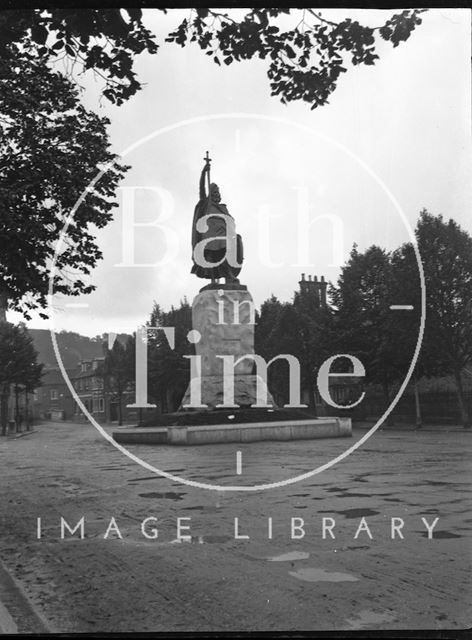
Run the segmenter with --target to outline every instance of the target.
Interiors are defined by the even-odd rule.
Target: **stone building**
[[[99,423],[112,422],[119,422],[119,399],[116,392],[107,388],[106,381],[100,371],[100,366],[104,361],[104,357],[98,357],[87,360],[82,360],[76,370],[71,375],[71,381],[78,396],[87,410]],[[121,401],[122,407],[122,418],[125,423],[136,423],[139,419],[138,410],[129,408],[126,406],[135,402],[134,385],[129,385],[122,395]],[[76,402],[74,419],[83,421],[87,419],[79,406]]]
[[[34,419],[69,420],[74,416],[76,403],[67,384],[63,377],[62,372],[58,369],[47,369],[43,375],[41,386],[36,389],[32,395],[30,406],[32,410]],[[69,377],[72,373],[71,370],[67,371]]]

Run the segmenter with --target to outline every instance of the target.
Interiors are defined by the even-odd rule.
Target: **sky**
[[[131,167],[121,185],[114,220],[96,236],[104,257],[90,277],[97,290],[88,296],[54,299],[53,327],[93,336],[111,331],[132,332],[147,320],[155,300],[166,310],[186,297],[190,301],[207,282],[191,275],[191,227],[205,151],[212,157],[211,179],[216,183],[243,239],[245,259],[240,279],[248,288],[258,306],[273,293],[283,300],[291,300],[302,272],[335,281],[355,241],[361,250],[375,243],[391,251],[409,239],[421,208],[452,218],[472,233],[470,212],[471,126],[470,11],[461,9],[429,10],[408,41],[395,48],[382,41],[378,48],[379,59],[374,66],[347,67],[327,105],[311,110],[307,103],[297,102],[284,105],[271,95],[264,61],[255,60],[218,67],[196,46],[183,47],[163,42],[166,34],[188,15],[188,10],[145,11],[145,20],[162,45],[157,55],[141,54],[136,60],[136,72],[145,87],[119,108],[100,98],[100,81],[89,75],[84,80],[83,103],[110,119],[109,133],[112,147]],[[337,21],[349,16],[373,27],[383,23],[393,11],[341,9],[322,12],[325,17]],[[34,317],[27,325],[47,329],[51,324]],[[297,24],[298,16],[284,17],[285,24]],[[9,321],[20,321],[18,314],[9,313]],[[153,226],[158,218],[162,227]]]

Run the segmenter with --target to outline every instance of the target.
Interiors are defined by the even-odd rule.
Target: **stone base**
[[[155,445],[157,444],[164,445],[168,443],[168,428],[164,427],[145,428],[136,427],[130,428],[120,429],[112,433],[112,436],[115,441],[120,444],[138,444]]]
[[[197,333],[198,338],[194,345],[198,359],[195,363],[195,369],[191,369],[191,384],[199,385],[200,392],[194,395],[193,405],[204,405],[203,408],[212,409],[224,402],[223,393],[223,381],[225,374],[222,357],[227,356],[231,362],[239,362],[234,367],[234,405],[247,407],[257,402],[257,392],[254,359],[254,343],[255,309],[253,300],[245,285],[232,283],[228,285],[211,284],[206,287],[195,297],[192,306],[192,327]],[[181,409],[198,409],[199,406],[189,407],[191,394],[189,386],[181,404]],[[276,406],[270,396],[266,403],[270,406]],[[196,401],[198,395],[201,399],[201,403]]]
[[[194,383],[200,386],[201,392],[202,403],[207,405],[207,407],[199,407],[185,406],[190,404],[191,400],[190,384],[182,400],[180,410],[185,411],[222,408],[231,408],[229,407],[217,407],[224,404],[224,381],[222,376],[206,376],[201,378],[195,378]],[[235,409],[249,407],[257,403],[257,385],[260,384],[262,389],[266,389],[266,385],[261,377],[253,374],[246,374],[240,375],[234,374],[234,399]],[[269,407],[277,407],[270,392],[268,391],[264,397],[265,404]]]
[[[181,427],[177,426],[165,428],[134,428],[118,430],[113,433],[114,441],[125,444],[158,444],[181,445],[199,445],[221,443],[236,443],[266,441],[283,441],[304,440],[324,438],[347,437],[352,437],[352,424],[350,418],[321,418],[317,419],[294,421],[282,421],[228,425],[194,426]]]

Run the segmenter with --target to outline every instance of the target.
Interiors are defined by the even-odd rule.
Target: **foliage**
[[[309,391],[309,403],[312,409],[316,406],[314,392],[318,367],[326,357],[332,340],[331,329],[331,313],[329,309],[319,305],[317,299],[309,293],[296,292],[293,302],[282,303],[274,296],[263,303],[255,332],[255,351],[267,361],[281,354],[295,355],[300,365],[301,379],[301,387]],[[268,385],[277,402],[282,405],[289,401],[289,368],[283,359],[274,361],[268,371]]]
[[[263,303],[255,334],[255,352],[263,357],[267,362],[280,354],[290,354],[300,358],[300,347],[298,336],[297,315],[291,303],[280,303],[274,295],[270,300]],[[287,363],[282,360],[277,360],[268,368],[267,384],[277,404],[283,404],[288,402],[289,388],[289,372]]]
[[[356,355],[366,367],[366,381],[382,384],[389,400],[388,388],[394,383],[403,379],[411,363],[419,332],[421,309],[421,291],[418,266],[412,243],[406,243],[391,254],[374,245],[361,254],[355,246],[337,284],[331,291],[331,297],[336,310],[336,322],[338,338],[337,350]],[[470,425],[462,384],[462,373],[472,360],[472,238],[453,220],[445,222],[442,216],[433,216],[424,209],[420,215],[415,232],[425,277],[427,311],[423,341],[415,373],[416,377],[453,374],[454,378],[464,426]],[[390,310],[390,304],[412,305],[415,309],[407,312]]]
[[[76,295],[90,292],[95,287],[85,282],[82,276],[87,276],[101,255],[95,240],[94,227],[103,228],[112,218],[112,209],[117,205],[112,200],[116,187],[126,168],[114,162],[116,157],[110,152],[106,129],[109,121],[87,110],[80,104],[78,90],[63,76],[50,70],[43,61],[21,57],[14,59],[4,51],[0,61],[0,225],[2,229],[0,244],[0,291],[8,300],[10,308],[20,311],[29,319],[29,311],[45,306],[52,258],[68,215],[83,193],[83,198],[63,235],[57,259],[53,291],[68,295]],[[98,182],[90,184],[97,174],[98,168],[106,170]]]
[[[175,344],[172,350],[163,331],[150,332],[148,344],[148,369],[149,391],[150,396],[159,402],[161,409],[165,412],[177,409],[184,394],[190,378],[189,360],[183,356],[195,354],[194,346],[187,339],[187,334],[192,328],[192,309],[185,298],[177,308],[172,307],[169,312],[163,311],[156,302],[153,307],[148,324],[151,327],[173,327],[175,331]]]
[[[388,401],[389,387],[399,376],[396,354],[398,347],[396,339],[396,322],[389,307],[394,301],[392,297],[392,284],[393,280],[390,254],[374,244],[362,254],[354,244],[347,264],[343,267],[336,286],[330,290],[331,299],[336,309],[336,353],[346,353],[356,356],[364,365],[366,372],[366,382],[381,383]]]
[[[135,377],[134,366],[135,355],[134,344],[134,340],[130,337],[124,346],[117,338],[113,344],[112,348],[108,349],[107,343],[104,343],[105,359],[97,369],[97,375],[102,376],[104,381],[104,391],[112,394],[118,400],[119,424],[122,425],[123,413],[122,401],[124,393],[131,382],[133,382]]]
[[[0,57],[5,57],[6,50],[15,61],[34,60],[39,56],[42,60],[50,62],[67,57],[84,70],[92,69],[105,80],[103,95],[114,103],[120,104],[142,88],[133,69],[133,57],[144,51],[154,54],[159,50],[155,38],[143,24],[141,9],[135,8],[120,9],[116,8],[106,9],[35,8],[0,12]]]
[[[260,313],[256,313],[255,338],[255,352],[268,360],[275,355],[273,345],[274,337],[273,332],[278,323],[284,304],[280,302],[276,296],[272,294],[270,298],[263,302],[261,308]]]
[[[425,337],[425,344],[430,351],[434,350],[440,360],[442,373],[452,373],[457,369],[461,370],[472,361],[472,237],[453,220],[445,221],[442,215],[434,216],[423,209],[416,230],[417,239],[425,274],[425,280],[427,295],[427,329]]]
[[[421,214],[415,231],[425,274],[427,298],[427,313],[424,349],[428,357],[426,362],[434,361],[435,367],[434,372],[449,373],[455,376],[458,397],[464,426],[470,426],[470,421],[462,387],[462,372],[472,361],[472,237],[453,220],[445,221],[442,215],[434,216],[424,209]]]
[[[391,253],[392,276],[391,291],[391,299],[398,304],[413,306],[413,310],[406,312],[394,312],[396,349],[393,355],[397,368],[402,375],[410,365],[416,346],[420,329],[421,309],[421,284],[416,256],[412,243],[406,243]],[[438,357],[437,353],[429,348],[425,341],[425,333],[423,333],[422,345],[415,369],[415,377],[419,379],[423,376],[441,375],[443,371],[443,364]],[[429,326],[431,319],[427,313],[425,320]]]
[[[379,40],[388,41],[395,47],[408,39],[414,29],[421,24],[421,9],[407,9],[390,17],[383,25],[373,28],[347,18],[338,23],[326,19],[314,9],[262,8],[248,10],[240,20],[219,11],[207,8],[196,8],[165,39],[183,46],[194,41],[217,64],[227,64],[258,58],[270,61],[267,72],[272,95],[279,96],[283,104],[295,100],[304,100],[314,108],[327,103],[347,65],[373,65],[378,58],[376,46]],[[4,11],[0,14],[0,56],[4,47],[12,50],[16,59],[37,56],[50,62],[62,57],[70,61],[71,73],[75,65],[84,70],[91,69],[103,78],[105,85],[103,95],[113,103],[120,104],[142,87],[134,71],[134,57],[143,52],[156,54],[159,48],[154,35],[144,26],[142,10],[138,9],[36,9]],[[287,15],[299,20],[293,28],[284,29],[281,25],[287,23]]]
[[[295,10],[287,8],[261,8],[249,10],[241,20],[235,20],[226,13],[206,8],[192,10],[191,18],[185,18],[166,40],[184,46],[189,42],[196,42],[215,63],[229,65],[236,61],[249,60],[257,57],[270,60],[267,74],[270,81],[271,95],[279,96],[283,103],[300,100],[310,103],[312,109],[327,103],[330,96],[336,88],[340,74],[347,72],[346,65],[373,65],[379,57],[376,52],[376,35],[395,46],[408,39],[412,32],[422,21],[420,15],[423,9],[408,9],[392,16],[383,25],[376,28],[367,27],[354,20],[347,18],[338,23],[327,20],[313,9],[302,9],[301,18],[293,28],[284,30],[275,23],[277,18]]]
[[[37,362],[37,352],[34,347],[33,341],[24,324],[14,325],[2,321],[0,324],[0,385],[17,384],[26,387],[30,390],[34,390],[40,383],[43,365]]]
[[[5,432],[7,416],[7,404],[11,385],[31,391],[40,386],[43,367],[37,360],[38,355],[34,347],[33,341],[24,324],[15,325],[5,322],[0,322],[0,420],[3,432]]]

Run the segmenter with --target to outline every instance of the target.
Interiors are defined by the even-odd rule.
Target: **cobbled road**
[[[471,465],[472,434],[458,429],[383,429],[334,467],[296,483],[264,491],[234,492],[198,489],[154,474],[122,454],[88,424],[44,423],[26,437],[0,439],[0,465],[2,477],[0,537],[0,598],[20,632],[48,629],[57,632],[111,632],[401,629],[458,629],[471,627],[472,498]],[[150,464],[184,479],[227,486],[281,481],[317,468],[340,454],[367,432],[355,429],[353,439],[342,439],[185,447],[133,446],[132,452]],[[236,450],[242,453],[242,474],[236,475]],[[69,533],[83,518],[84,536]],[[180,542],[178,528],[190,539]]]

